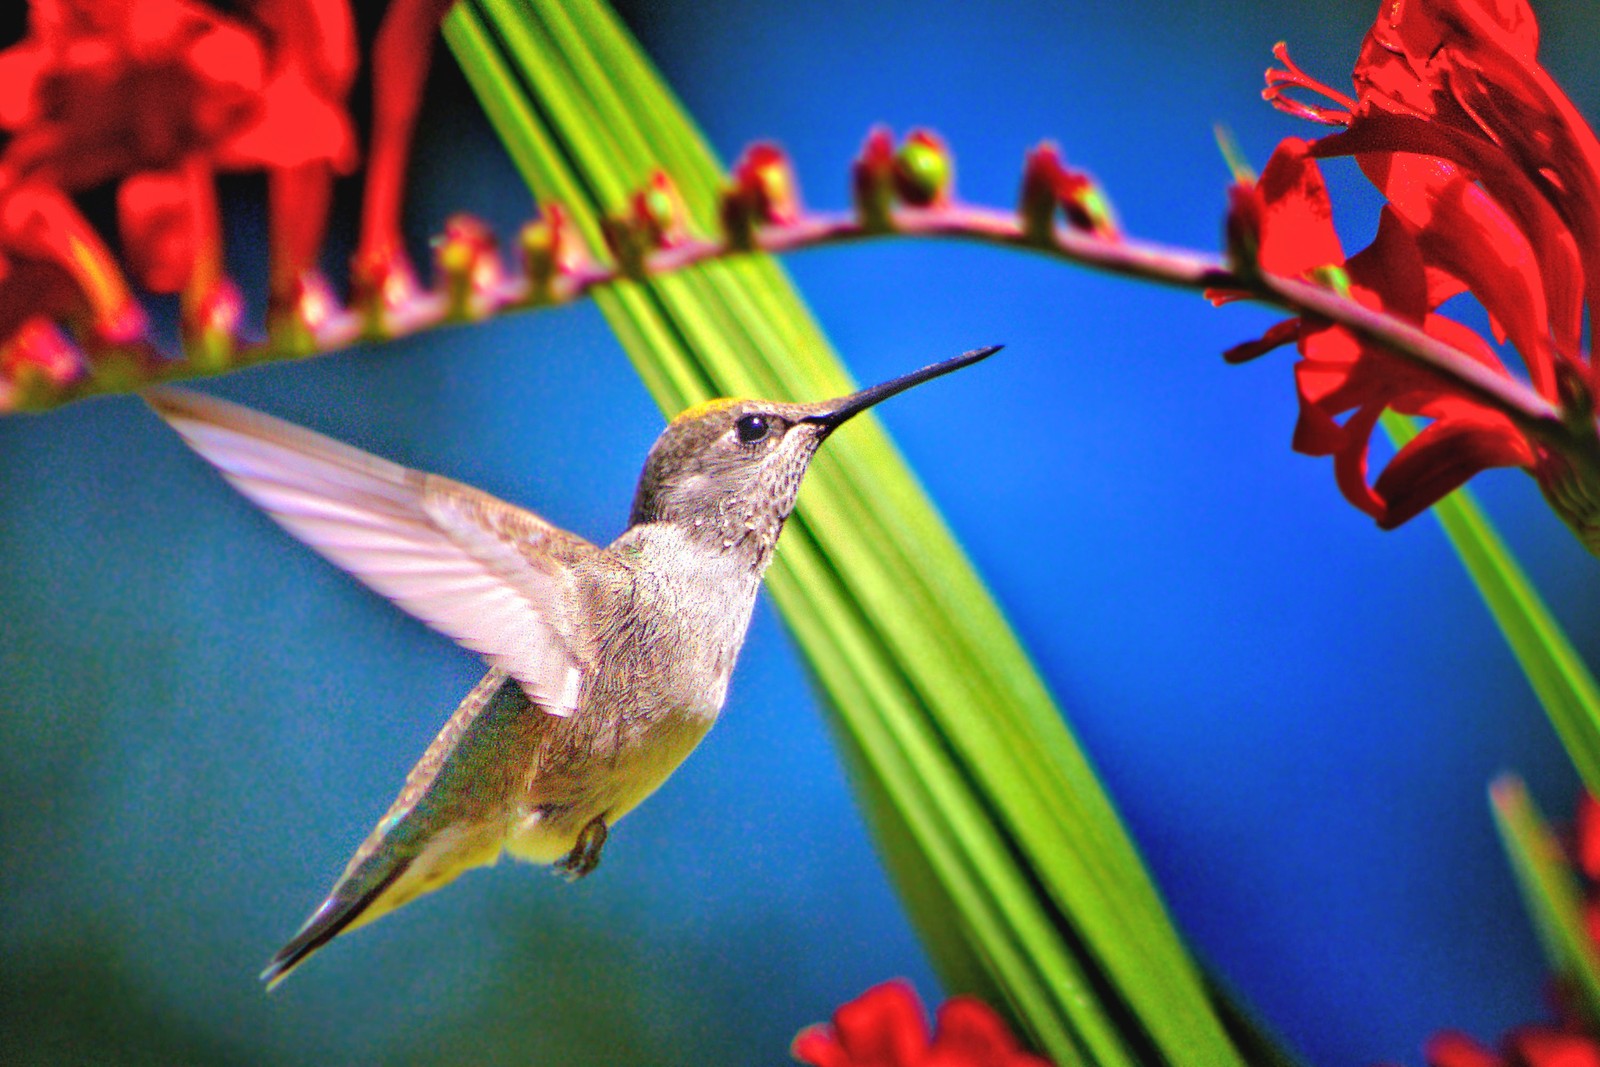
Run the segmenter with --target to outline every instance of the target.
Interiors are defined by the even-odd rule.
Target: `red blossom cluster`
[[[940,1006],[932,1033],[915,990],[904,980],[894,980],[874,987],[834,1012],[832,1023],[810,1026],[795,1037],[791,1051],[796,1059],[813,1067],[1050,1067],[1048,1061],[1024,1051],[997,1013],[975,998],[957,996]]]
[[[1432,1037],[1423,1050],[1428,1067],[1600,1067],[1600,1039],[1595,1020],[1584,1011],[1576,993],[1559,982],[1553,988],[1558,1022],[1517,1027],[1503,1037],[1497,1051],[1458,1031],[1444,1031]],[[1585,914],[1591,939],[1600,949],[1600,802],[1585,794],[1580,801],[1570,847],[1570,860],[1584,881]]]
[[[0,395],[26,388],[31,378],[60,386],[90,371],[89,361],[127,351],[145,327],[129,281],[152,293],[181,293],[185,333],[192,339],[231,337],[240,313],[239,298],[225,274],[214,178],[221,171],[263,171],[269,176],[272,314],[280,320],[313,324],[331,303],[316,269],[334,176],[351,170],[358,154],[345,100],[358,65],[356,34],[348,0],[244,0],[223,8],[192,0],[30,0],[27,37],[0,53],[0,126],[9,136],[0,155]],[[391,0],[374,49],[374,131],[360,259],[380,281],[406,271],[396,228],[404,162],[436,26],[449,0]],[[79,212],[74,196],[104,186],[115,189],[120,261]],[[69,343],[56,324],[70,326],[79,344]]]
[[[1259,271],[1319,280],[1458,349],[1498,376],[1512,377],[1491,340],[1438,312],[1455,295],[1469,291],[1488,312],[1496,339],[1517,351],[1534,388],[1593,440],[1592,400],[1600,375],[1586,345],[1600,300],[1600,141],[1536,58],[1538,27],[1525,0],[1411,0],[1383,5],[1354,66],[1354,99],[1312,80],[1277,49],[1284,68],[1269,71],[1265,97],[1284,111],[1345,129],[1316,141],[1285,140],[1255,185],[1236,192],[1232,223],[1255,247]],[[1600,514],[1582,487],[1594,484],[1589,455],[1563,454],[1519,431],[1507,417],[1442,377],[1417,368],[1343,328],[1304,315],[1274,326],[1264,337],[1229,353],[1238,360],[1293,342],[1303,358],[1296,368],[1301,413],[1293,445],[1304,453],[1332,456],[1343,495],[1388,528],[1403,523],[1486,467],[1515,466],[1531,471],[1555,507],[1591,547],[1600,543]],[[1347,259],[1333,230],[1329,200],[1316,160],[1349,155],[1387,199],[1373,244]],[[1367,476],[1369,442],[1378,417],[1385,409],[1421,416],[1431,423],[1396,455],[1374,482]],[[1322,100],[1308,104],[1288,92],[1313,92]]]

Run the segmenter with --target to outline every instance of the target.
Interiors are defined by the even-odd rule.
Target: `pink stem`
[[[1310,283],[1282,278],[1240,276],[1214,256],[1132,240],[1109,241],[1058,226],[1049,244],[1027,238],[1014,212],[956,203],[935,209],[900,209],[892,214],[890,231],[870,230],[852,216],[811,214],[790,223],[759,228],[754,236],[757,250],[777,254],[883,236],[959,238],[1042,253],[1097,270],[1192,290],[1229,289],[1248,293],[1252,299],[1335,322],[1385,346],[1399,356],[1452,382],[1471,398],[1501,412],[1531,436],[1559,448],[1588,447],[1552,404],[1521,381],[1494,373],[1463,352],[1442,343],[1413,326]],[[719,240],[691,239],[648,254],[643,263],[648,274],[667,274],[735,253]],[[623,278],[614,266],[592,263],[555,279],[554,302],[569,302]],[[394,320],[396,331],[408,334],[444,324],[448,318],[446,300],[438,293],[419,294]],[[362,317],[353,311],[340,311],[315,327],[314,338],[319,353],[344,348],[362,339]],[[532,306],[527,280],[513,276],[482,298],[485,316]],[[152,380],[195,376],[204,369],[170,359],[152,373]],[[263,362],[281,356],[266,342],[241,348],[239,363]],[[62,402],[108,387],[92,379],[63,391],[58,398]]]

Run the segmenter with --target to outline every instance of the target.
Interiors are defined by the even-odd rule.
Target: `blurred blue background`
[[[886,977],[908,975],[931,1001],[942,994],[878,864],[792,645],[763,602],[718,728],[676,777],[616,831],[600,873],[576,886],[507,862],[338,942],[270,998],[254,974],[319,899],[481,667],[296,545],[224,486],[133,398],[112,398],[0,423],[0,1059],[7,1063],[779,1063],[795,1030]],[[1315,1065],[1414,1062],[1428,1033],[1452,1025],[1486,1038],[1544,1014],[1544,971],[1486,812],[1485,784],[1507,769],[1526,775],[1549,815],[1567,817],[1576,780],[1532,695],[1431,517],[1384,535],[1338,497],[1328,464],[1288,451],[1295,410],[1288,355],[1230,370],[1217,356],[1273,317],[976,246],[878,243],[793,256],[789,270],[860,381],[874,381],[985,342],[1009,345],[1000,359],[886,405],[882,415],[1011,617],[1108,784],[1191,943]],[[844,207],[846,165],[872,122],[936,127],[955,148],[964,197],[1008,204],[1026,147],[1047,136],[1103,180],[1132,234],[1215,249],[1226,174],[1211,129],[1225,122],[1258,166],[1281,136],[1315,134],[1258,99],[1271,44],[1286,37],[1302,65],[1343,87],[1373,9],[1369,4],[783,4],[626,4],[624,13],[725,159],[758,137],[784,142],[811,204]],[[662,422],[595,308],[584,305],[233,376],[207,387],[384,455],[477,484],[596,540],[620,533],[639,463]],[[421,129],[409,223],[418,243],[454,210],[473,210],[508,235],[531,206],[446,56]],[[1473,484],[1591,664],[1600,664],[1600,568],[1577,548],[1522,474],[1501,472]],[[1593,117],[1600,91],[1589,76],[1596,3],[1542,4],[1546,62]],[[1376,204],[1354,174],[1333,171],[1348,249],[1371,237]],[[230,221],[236,265],[259,288],[260,219],[242,208]]]

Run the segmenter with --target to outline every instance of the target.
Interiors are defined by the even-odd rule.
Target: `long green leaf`
[[[1584,919],[1581,892],[1560,845],[1538,811],[1520,780],[1509,776],[1497,780],[1490,789],[1491,805],[1499,832],[1552,970],[1570,982],[1591,1022],[1600,1024],[1600,959]]]
[[[1433,511],[1466,567],[1590,792],[1600,796],[1600,688],[1512,554],[1468,490],[1463,487],[1434,505]],[[1386,411],[1381,422],[1398,448],[1410,441],[1418,431],[1413,418]]]
[[[824,694],[887,860],[948,985],[1002,995],[1039,1044],[1058,1064],[1242,1064],[1109,799],[992,599],[877,423],[865,417],[831,441],[814,465],[769,577],[769,588]],[[669,170],[699,228],[713,229],[722,171],[680,107],[615,18],[596,0],[476,0],[456,5],[445,34],[514,160],[540,199],[560,201],[598,253],[601,218],[658,168]],[[713,263],[646,283],[626,283],[595,295],[655,398],[669,413],[717,393],[813,399],[846,393],[851,383],[779,267],[762,256]]]

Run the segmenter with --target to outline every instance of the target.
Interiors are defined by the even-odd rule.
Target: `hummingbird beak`
[[[992,345],[973,350],[857,392],[836,402],[830,410],[818,414],[806,416],[799,421],[817,424],[823,427],[825,433],[830,433],[847,420],[874,405],[914,386],[980,361],[1000,350],[1004,346]]]

